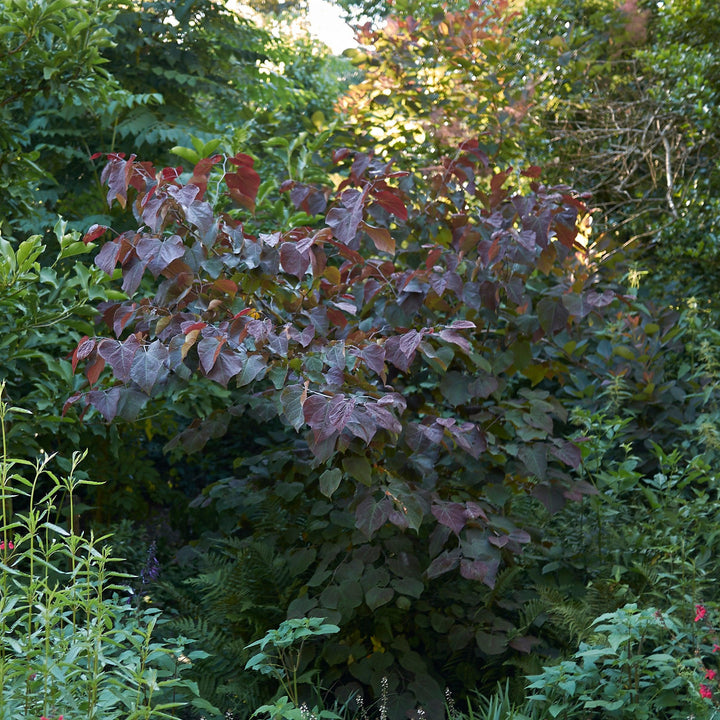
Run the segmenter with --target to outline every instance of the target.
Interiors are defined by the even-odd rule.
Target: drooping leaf
[[[377,227],[371,225],[363,221],[360,225],[361,229],[365,231],[372,240],[377,250],[381,252],[385,252],[394,255],[395,253],[395,242],[387,228]]]
[[[167,348],[158,339],[145,348],[141,349],[135,354],[130,371],[130,377],[147,395],[151,395],[153,389],[158,381],[166,375],[167,371],[166,364],[169,354]]]
[[[433,579],[454,569],[459,565],[461,552],[459,548],[444,551],[434,559],[426,570],[427,579]]]
[[[355,404],[355,399],[342,394],[337,394],[330,398],[320,395],[311,395],[305,402],[303,409],[305,421],[313,430],[316,442],[321,442],[337,434],[341,433],[352,414]]]
[[[82,242],[87,245],[103,235],[109,228],[106,226],[95,224],[93,224],[88,230],[82,238]]]
[[[348,188],[341,197],[342,206],[332,208],[326,215],[326,224],[332,228],[335,238],[344,245],[350,245],[356,237],[359,227],[363,219],[365,201],[367,194],[367,188],[363,191]]]
[[[306,389],[302,384],[289,385],[285,387],[280,394],[280,401],[284,416],[297,432],[300,430],[304,423],[303,403],[307,393]]]

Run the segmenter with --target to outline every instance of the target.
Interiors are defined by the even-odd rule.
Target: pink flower
[[[703,684],[701,684],[699,688],[700,695],[704,698],[711,698],[712,696],[712,692],[709,687]]]
[[[714,644],[713,647],[712,652],[715,653],[719,651],[720,649],[720,645],[716,644]]]
[[[716,670],[708,669],[705,674],[705,679],[709,680],[713,680],[717,674]]]
[[[695,605],[696,616],[694,622],[698,622],[704,618],[706,614],[706,608],[700,604]]]
[[[7,545],[8,549],[12,550],[14,549],[14,545],[12,541],[9,541]],[[4,541],[0,541],[0,550],[5,550],[6,546]]]

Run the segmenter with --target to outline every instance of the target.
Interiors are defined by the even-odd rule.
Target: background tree
[[[0,7],[0,70],[3,80],[0,96],[0,166],[2,173],[0,184],[0,218],[6,234],[23,222],[39,215],[39,199],[33,189],[49,175],[42,165],[41,153],[32,137],[33,122],[42,121],[35,116],[38,108],[49,101],[65,111],[73,107],[86,107],[95,102],[105,105],[119,89],[104,70],[102,52],[111,46],[109,29],[116,15],[111,0],[82,0],[75,2],[56,0],[29,3],[22,0],[11,0]]]

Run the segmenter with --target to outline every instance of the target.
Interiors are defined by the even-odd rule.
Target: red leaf
[[[202,199],[206,190],[210,172],[213,166],[222,160],[222,155],[214,155],[216,156],[201,159],[195,166],[193,170],[193,174],[188,183],[197,186],[200,190],[198,200]]]
[[[184,323],[181,324],[181,330],[185,335],[196,330],[201,330],[207,327],[207,323],[203,321],[194,322]]]
[[[99,237],[103,235],[109,228],[105,226],[94,224],[89,229],[85,235],[83,236],[82,241],[85,245],[89,244]]]
[[[175,167],[168,167],[162,168],[159,174],[159,177],[162,182],[167,182],[172,181],[178,178],[182,174],[183,170],[182,166]]]
[[[84,398],[84,394],[79,392],[70,396],[65,402],[63,406],[62,413],[63,418],[71,406],[80,400]]]
[[[524,170],[521,171],[521,176],[537,179],[542,173],[542,168],[538,166],[533,165]]]
[[[261,181],[260,177],[253,167],[254,161],[250,156],[240,153],[235,156],[228,158],[229,162],[237,166],[238,170],[233,173],[226,173],[225,180],[229,194],[236,202],[252,211],[255,209],[255,202]]]
[[[105,360],[101,356],[97,355],[93,361],[86,367],[86,375],[91,386],[95,384],[105,366]]]
[[[370,225],[363,221],[360,226],[368,235],[372,240],[377,250],[381,252],[385,252],[394,255],[395,253],[395,242],[387,228],[377,227]]]
[[[94,339],[89,339],[88,336],[83,336],[79,342],[78,345],[74,351],[72,357],[72,366],[73,374],[76,370],[78,362],[88,357],[94,349],[96,344]]]
[[[403,201],[399,195],[387,189],[373,191],[373,196],[380,206],[397,217],[402,220],[407,220],[408,216],[407,209]]]

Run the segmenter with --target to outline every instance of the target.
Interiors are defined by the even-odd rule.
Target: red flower
[[[714,679],[717,674],[716,670],[708,669],[705,674],[705,679],[712,680]]]
[[[711,698],[712,696],[712,692],[709,687],[703,684],[701,684],[699,688],[700,695],[704,698]]]
[[[8,549],[12,550],[14,549],[14,545],[12,541],[9,541],[7,545]],[[0,550],[5,550],[6,546],[4,541],[0,541]]]
[[[706,608],[700,604],[695,605],[696,616],[694,622],[698,622],[704,618],[706,614]]]

